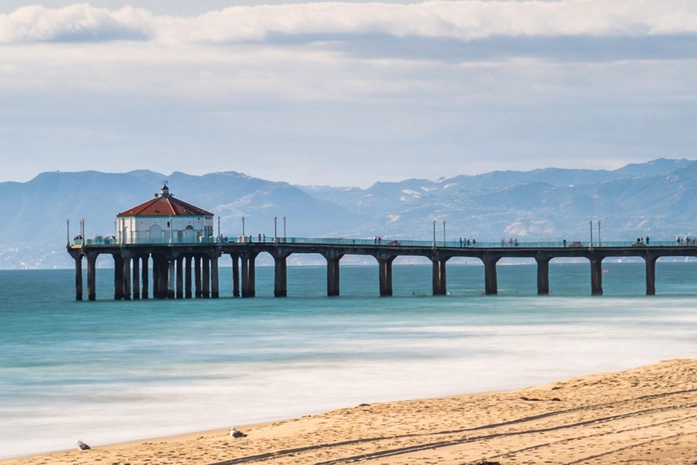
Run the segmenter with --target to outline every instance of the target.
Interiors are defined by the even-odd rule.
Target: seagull
[[[247,437],[247,434],[237,431],[235,427],[232,427],[230,430],[230,435],[232,438],[236,438]]]
[[[80,440],[78,440],[77,443],[78,448],[81,450],[88,450],[92,448],[87,444]]]

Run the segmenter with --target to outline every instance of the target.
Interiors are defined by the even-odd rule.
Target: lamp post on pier
[[[598,245],[600,248],[601,244],[601,221],[599,220],[597,221],[598,231]]]
[[[70,245],[70,220],[69,218],[66,220],[67,224],[67,247],[71,246]]]
[[[434,218],[433,223],[433,247],[436,247],[436,221]]]
[[[245,217],[243,217],[241,218],[242,222],[242,236],[245,237]]]
[[[221,218],[219,214],[218,219],[218,236],[220,239],[221,235]]]
[[[286,218],[284,215],[283,220],[284,224],[283,229],[283,235],[284,241],[286,238]]]
[[[443,246],[446,246],[446,222],[445,220],[442,222],[443,226]]]
[[[277,216],[274,216],[274,242],[276,242],[278,237],[277,230]]]
[[[81,244],[84,245],[85,241],[84,226],[85,220],[86,219],[82,218],[80,220],[80,232]]]
[[[590,247],[588,248],[592,249],[593,247],[593,222],[591,219],[590,224]]]

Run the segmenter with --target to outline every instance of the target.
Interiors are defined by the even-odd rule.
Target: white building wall
[[[213,218],[200,216],[176,216],[172,217],[159,216],[155,217],[125,217],[117,218],[116,238],[120,243],[161,243],[170,242],[170,232],[172,237],[172,242],[199,242],[199,237],[213,236]]]

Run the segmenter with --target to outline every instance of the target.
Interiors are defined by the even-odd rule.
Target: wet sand
[[[666,361],[621,372],[591,375],[513,391],[362,405],[289,420],[237,428],[249,435],[245,438],[232,439],[225,429],[97,447],[87,451],[76,450],[0,461],[2,465],[74,464],[127,465],[144,464],[340,464],[355,463],[388,464],[475,464],[485,459],[502,465],[525,464],[574,464],[697,465],[697,360],[684,359]]]

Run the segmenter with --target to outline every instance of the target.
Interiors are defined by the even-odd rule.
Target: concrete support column
[[[602,280],[602,261],[604,257],[594,257],[590,259],[591,271],[591,295],[603,295]]]
[[[242,272],[242,298],[255,297],[255,264],[256,254],[245,254],[241,256]]]
[[[379,269],[379,288],[380,296],[393,296],[392,273],[392,263],[396,257],[390,257],[388,258],[384,258],[378,259]]]
[[[283,256],[278,257],[274,257],[274,297],[287,297],[287,257]]]
[[[336,257],[327,257],[327,296],[340,296],[340,260],[342,256],[338,256]]]
[[[201,298],[203,294],[202,292],[201,267],[201,257],[197,255],[193,257],[194,261],[194,273],[195,295],[196,298]]]
[[[123,274],[122,272],[123,280],[123,298],[126,300],[131,300],[131,262],[132,258],[129,256],[123,258]]]
[[[496,266],[498,261],[499,261],[500,257],[487,256],[482,259],[484,264],[485,270],[485,295],[496,295],[498,291],[497,284],[497,270]]]
[[[174,299],[176,294],[175,293],[176,278],[175,273],[175,259],[166,259],[167,275],[167,298]]]
[[[217,254],[211,258],[211,298],[219,298],[219,275],[218,258]]]
[[[149,259],[149,254],[147,254],[142,257],[142,284],[141,282],[142,289],[142,299],[149,299]]]
[[[75,264],[75,283],[76,301],[83,301],[83,288],[82,265],[82,257],[83,256],[79,255],[74,256]]]
[[[231,255],[232,263],[232,279],[233,297],[240,297],[240,284],[239,261],[239,257],[236,255]]]
[[[140,257],[136,256],[133,260],[132,281],[133,300],[139,300],[140,298]]]
[[[241,255],[241,264],[242,286],[242,290],[241,295],[244,299],[244,297],[250,297],[248,293],[249,293],[248,282],[249,264],[247,255]]]
[[[552,258],[544,257],[536,257],[537,267],[537,291],[538,295],[549,295],[549,263]]]
[[[189,299],[192,298],[192,261],[193,257],[189,255],[185,257],[186,261],[185,268],[185,298]]]
[[[123,257],[120,255],[113,255],[114,263],[114,299],[119,300],[123,299],[123,290],[124,286],[123,279],[123,272],[124,268],[123,263]]]
[[[161,288],[161,268],[162,264],[159,256],[153,254],[153,297],[157,299],[162,299]]]
[[[160,265],[158,256],[154,255],[152,257],[152,264],[153,280],[152,291],[153,297],[157,299],[162,298],[159,294],[160,290],[160,286],[159,281],[160,277],[159,268]]]
[[[447,258],[442,260],[434,259],[432,257],[432,285],[433,295],[446,295],[447,291],[446,266]]]
[[[442,293],[440,285],[440,277],[439,273],[440,273],[439,261],[432,259],[432,289],[433,295],[441,295]]]
[[[448,259],[445,259],[440,261],[439,266],[440,270],[441,288],[444,295],[447,294],[447,289],[446,268],[446,264]]]
[[[87,255],[87,271],[88,293],[88,300],[92,301],[96,300],[96,263],[97,255]]]
[[[646,295],[656,295],[655,284],[655,274],[656,262],[659,257],[650,256],[645,257],[646,267]]]
[[[180,256],[175,259],[176,267],[176,293],[175,295],[178,300],[184,298],[184,288],[183,290],[184,285],[183,280],[184,282],[183,269],[183,263],[184,257]]]
[[[202,276],[202,298],[210,298],[210,259],[206,254],[202,258],[202,269],[203,267]]]
[[[164,256],[159,256],[157,260],[158,264],[158,298],[163,299],[167,298],[170,285],[169,278],[169,262]]]

